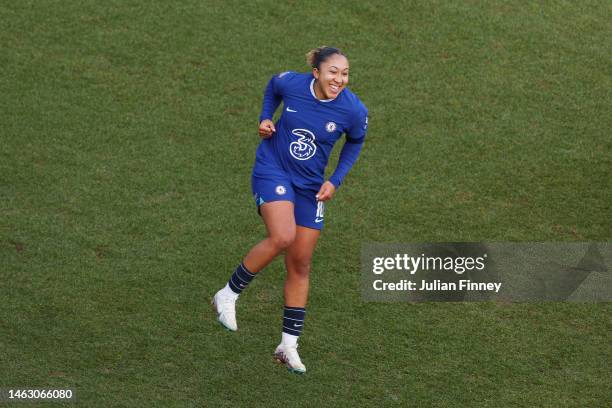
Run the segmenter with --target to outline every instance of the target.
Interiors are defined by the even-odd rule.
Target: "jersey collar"
[[[317,101],[322,102],[330,102],[334,100],[335,99],[319,99],[317,98],[314,90],[314,86],[315,78],[313,78],[310,84],[310,91],[312,95]]]

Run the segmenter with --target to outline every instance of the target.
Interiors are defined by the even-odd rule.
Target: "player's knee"
[[[279,232],[271,235],[270,238],[274,246],[279,250],[283,250],[287,248],[292,244],[295,239],[295,231],[289,230]]]
[[[296,272],[294,273],[301,277],[308,277],[311,269],[311,256],[292,256],[290,260],[292,268],[291,269]]]

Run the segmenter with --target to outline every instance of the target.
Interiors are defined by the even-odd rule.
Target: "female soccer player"
[[[225,287],[216,293],[212,301],[218,315],[218,320],[227,330],[236,331],[235,303],[239,295],[256,275],[278,255],[284,251],[287,274],[284,289],[284,307],[282,339],[274,354],[276,359],[285,364],[290,371],[300,373],[307,371],[297,352],[297,340],[303,328],[309,285],[312,255],[323,226],[324,216],[324,202],[330,200],[357,159],[365,138],[367,127],[367,109],[357,96],[346,87],[349,80],[349,64],[345,55],[337,48],[323,46],[312,50],[307,55],[307,62],[313,68],[311,73],[285,72],[273,77],[269,82],[265,91],[258,133],[262,139],[257,151],[252,176],[252,187],[256,204],[269,235],[251,249],[233,273]],[[324,181],[324,173],[331,150],[342,134],[346,134],[346,141],[343,146],[336,169],[328,181]],[[282,100],[283,112],[276,124],[271,120]]]

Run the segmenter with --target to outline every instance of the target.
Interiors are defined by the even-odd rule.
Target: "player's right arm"
[[[291,75],[286,74],[294,74],[291,72],[286,72],[278,75],[274,75],[269,81],[264,93],[262,108],[259,120],[259,133],[260,137],[267,138],[271,137],[276,130],[272,118],[282,99],[285,82]]]

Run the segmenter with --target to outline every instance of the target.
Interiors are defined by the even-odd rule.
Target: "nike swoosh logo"
[[[297,325],[298,324],[294,324],[294,327],[299,327],[303,326],[303,324]]]
[[[286,111],[290,112],[294,112],[294,113],[298,111],[296,110],[294,110],[288,107],[287,106]]]
[[[319,223],[323,221],[323,218],[315,218],[315,223]]]

